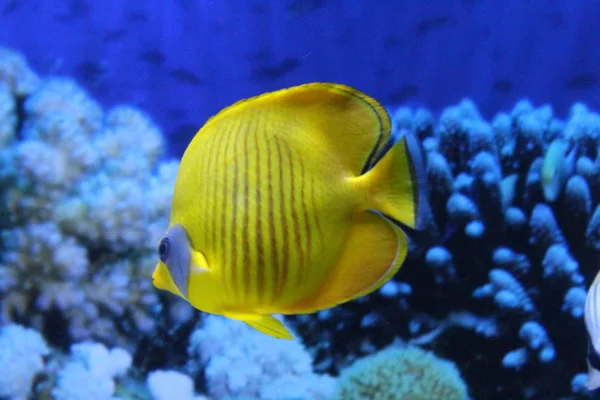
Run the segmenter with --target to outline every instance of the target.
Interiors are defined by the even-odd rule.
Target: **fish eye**
[[[158,248],[158,253],[160,260],[165,264],[169,256],[170,250],[170,241],[168,237],[164,237],[160,242]]]

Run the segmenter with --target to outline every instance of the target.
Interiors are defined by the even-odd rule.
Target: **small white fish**
[[[515,173],[507,176],[508,177],[503,178],[500,185],[502,201],[503,208],[505,209],[511,206],[515,196],[515,189],[519,176],[520,175]]]
[[[559,138],[554,140],[548,147],[544,156],[541,172],[541,180],[544,196],[548,202],[552,202],[557,199],[565,184],[568,179],[574,172],[576,160],[577,146],[574,147],[570,152],[568,151],[569,145],[567,141]]]
[[[594,390],[600,387],[600,271],[596,276],[588,291],[586,298],[584,312],[584,320],[588,335],[588,350],[587,354],[588,374],[586,385],[589,390]]]

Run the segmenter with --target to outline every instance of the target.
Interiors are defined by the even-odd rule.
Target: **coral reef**
[[[354,400],[369,399],[373,400],[394,399],[437,400],[468,400],[467,388],[454,364],[448,361],[437,358],[434,354],[413,346],[407,347],[397,347],[393,346],[357,361],[341,373],[333,400]]]
[[[49,354],[50,351],[45,341],[39,333],[34,330],[11,324],[4,326],[0,329],[0,397],[12,400],[26,400],[30,393],[35,376],[44,370],[44,362],[43,357]]]
[[[265,335],[240,322],[216,316],[206,316],[203,320],[203,326],[191,335],[189,348],[190,362],[188,367],[192,374],[196,375],[203,370],[209,395],[218,399],[230,396],[248,396],[265,400],[325,400],[331,397],[335,381],[331,376],[314,374],[310,355],[298,341],[279,340]]]
[[[157,240],[165,230],[178,163],[162,159],[165,144],[159,130],[143,111],[124,104],[105,110],[70,78],[38,78],[19,54],[0,48],[0,326],[0,396],[15,400],[27,399],[31,392],[39,398],[100,399],[201,399],[203,390],[212,398],[293,399],[328,399],[337,391],[338,398],[354,398],[359,385],[378,392],[451,388],[459,399],[469,394],[476,398],[572,398],[589,396],[584,384],[586,338],[581,317],[587,287],[596,273],[600,255],[600,116],[579,103],[564,120],[557,118],[548,105],[536,108],[525,100],[487,122],[469,99],[444,110],[437,119],[427,110],[396,109],[392,113],[395,130],[416,132],[426,153],[431,218],[427,231],[411,234],[409,258],[395,278],[367,297],[316,314],[285,317],[297,333],[297,341],[280,341],[262,335],[238,321],[204,315],[196,326],[191,306],[152,288],[151,277]],[[563,174],[553,181],[559,196],[549,199],[543,189],[549,179],[543,165],[561,165],[573,154],[573,168],[556,168]],[[568,155],[547,159],[549,144],[558,139],[567,143]],[[390,348],[377,353],[400,339],[409,345],[408,349]],[[403,368],[419,372],[419,380],[407,372],[398,377]]]
[[[415,132],[420,138],[427,156],[427,171],[432,219],[427,233],[412,235],[409,259],[394,279],[372,295],[314,316],[293,317],[297,331],[307,332],[305,340],[316,360],[316,370],[335,373],[352,362],[354,358],[386,346],[399,336],[411,342],[425,345],[470,371],[465,378],[476,397],[554,398],[581,393],[581,373],[585,370],[586,338],[581,319],[587,286],[596,274],[600,252],[600,210],[592,208],[600,201],[600,162],[598,151],[600,140],[600,117],[581,104],[575,104],[566,120],[559,120],[548,106],[536,108],[524,99],[511,112],[497,114],[491,122],[485,121],[472,102],[466,99],[458,105],[445,109],[437,120],[426,110],[397,109],[392,112],[395,129]],[[559,197],[551,202],[544,197],[541,167],[550,143],[557,138],[563,139],[576,156],[576,167],[559,184]],[[567,159],[549,160],[559,165]],[[494,376],[493,384],[485,384]]]
[[[112,399],[116,389],[115,378],[124,375],[131,365],[132,358],[125,350],[118,348],[109,351],[101,344],[89,342],[71,345],[71,359],[58,371],[56,379],[56,386],[51,393],[54,400]]]
[[[188,376],[179,372],[170,370],[168,371],[158,370],[149,373],[146,381],[150,391],[151,395],[154,400],[169,400],[173,399],[184,400],[206,400],[206,397],[199,395],[195,395],[194,390],[194,384],[192,379]]]
[[[62,340],[65,347],[72,340],[96,339],[134,349],[135,338],[152,333],[156,324],[159,301],[149,278],[154,265],[155,246],[166,226],[173,186],[178,166],[176,162],[158,162],[164,150],[161,132],[142,111],[129,106],[117,106],[106,112],[74,81],[64,78],[40,79],[30,70],[22,57],[3,48],[0,52],[0,143],[0,182],[2,186],[0,279],[1,321],[24,321],[41,330],[53,340]]]

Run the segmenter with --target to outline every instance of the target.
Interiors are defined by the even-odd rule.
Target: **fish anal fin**
[[[269,336],[281,339],[292,340],[294,339],[291,333],[282,322],[278,320],[271,315],[250,315],[243,317],[234,319],[239,319],[255,329]]]
[[[321,288],[314,293],[298,302],[286,307],[284,313],[309,313],[328,308],[357,298],[372,292],[377,289],[390,279],[399,269],[406,257],[408,245],[407,235],[395,224],[384,215],[371,211],[364,211],[356,214],[338,263],[333,269]]]

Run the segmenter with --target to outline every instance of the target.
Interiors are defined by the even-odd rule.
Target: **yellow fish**
[[[278,338],[292,339],[291,332],[271,314],[303,314],[329,308],[367,294],[379,288],[397,272],[407,255],[407,237],[396,221],[414,229],[423,224],[426,206],[422,156],[417,140],[411,134],[399,139],[390,137],[390,120],[386,111],[377,101],[350,87],[331,83],[311,83],[265,94],[235,103],[208,120],[191,141],[182,158],[175,186],[169,229],[157,248],[160,259],[153,273],[153,285],[182,297],[199,310],[243,321],[262,332]]]

